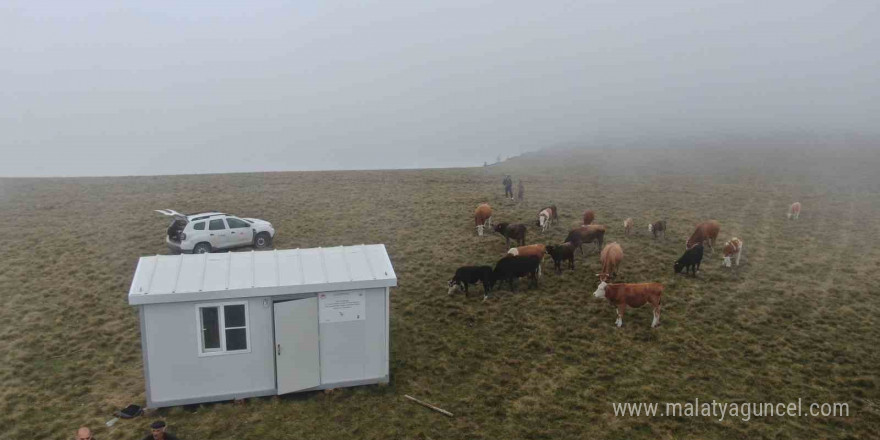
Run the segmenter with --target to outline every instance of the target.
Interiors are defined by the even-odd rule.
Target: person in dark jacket
[[[151,430],[151,434],[144,437],[143,440],[180,440],[175,436],[165,431],[166,427],[166,423],[162,420],[154,422],[150,425]]]
[[[503,180],[503,184],[505,189],[505,197],[511,199],[512,201],[514,197],[513,188],[513,183],[511,178],[510,175],[506,175]]]

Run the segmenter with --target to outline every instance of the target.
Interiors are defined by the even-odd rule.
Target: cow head
[[[723,261],[722,266],[724,267],[728,267],[728,268],[732,267],[731,258],[732,257],[728,255],[723,257]]]
[[[455,282],[454,280],[450,279],[447,284],[448,286],[448,293],[449,295],[453,294],[456,290],[462,290],[462,288],[459,283]]]
[[[598,286],[597,290],[593,293],[596,298],[605,298],[605,289],[607,285],[606,281],[602,281]]]
[[[653,224],[650,224],[649,222],[648,227],[648,232],[651,233],[653,232]]]
[[[680,260],[675,261],[674,266],[674,274],[679,274],[683,270],[684,266],[680,258]]]
[[[476,227],[478,235],[479,236],[483,236],[484,225],[480,224],[482,225],[477,225]]]
[[[508,223],[500,223],[495,225],[494,226],[494,231],[498,233],[502,233],[506,230]]]

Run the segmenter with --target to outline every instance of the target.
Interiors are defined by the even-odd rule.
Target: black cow
[[[696,273],[700,266],[703,255],[703,248],[702,244],[696,244],[686,251],[674,264],[674,273],[676,274],[681,273],[682,269],[684,269],[686,275],[689,269],[693,271],[693,276],[696,276]]]
[[[574,254],[576,246],[571,243],[567,242],[560,245],[554,246],[548,245],[546,248],[548,254],[552,257],[557,274],[561,274],[562,270],[561,266],[563,261],[568,261],[570,269],[574,271]]]
[[[493,285],[499,282],[508,281],[511,291],[515,291],[513,280],[526,276],[530,278],[534,282],[536,289],[538,285],[537,275],[540,267],[540,257],[536,256],[516,256],[508,255],[498,261],[493,271],[492,282]]]
[[[484,296],[487,296],[492,287],[492,266],[464,266],[457,269],[452,279],[448,280],[448,294],[452,294],[457,289],[463,291],[466,297],[468,293],[468,286],[482,283],[484,290]]]
[[[494,231],[505,237],[507,247],[509,248],[511,239],[515,240],[518,246],[525,246],[525,240],[527,229],[524,224],[511,224],[506,222],[502,222],[494,226]]]

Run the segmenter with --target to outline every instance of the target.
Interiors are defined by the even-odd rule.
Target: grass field
[[[282,173],[157,177],[0,180],[0,419],[2,439],[71,438],[79,424],[91,425],[100,439],[137,439],[153,417],[163,417],[182,439],[342,439],[529,439],[880,438],[880,236],[880,183],[877,155],[858,151],[851,156],[762,153],[707,155],[677,150],[667,154],[614,152],[523,156],[487,169]],[[385,242],[400,281],[391,294],[391,384],[214,404],[164,409],[157,414],[103,427],[113,412],[130,403],[144,404],[144,386],[136,310],[127,304],[126,294],[139,256],[167,253],[162,240],[168,219],[151,211],[162,207],[188,212],[212,209],[271,220],[278,231],[276,249]],[[493,264],[506,250],[499,235],[475,236],[472,217],[474,207],[485,200],[495,208],[495,221],[533,222],[538,209],[552,202],[559,206],[561,224],[542,236],[532,226],[527,242],[559,243],[588,207],[609,230],[605,242],[618,241],[626,252],[619,281],[665,283],[661,327],[652,330],[650,309],[628,310],[623,329],[614,328],[615,311],[606,301],[593,298],[599,264],[595,252],[576,260],[576,271],[555,275],[548,261],[538,290],[501,291],[484,303],[480,294],[447,296],[444,283],[461,264]],[[850,417],[771,417],[717,421],[715,417],[615,417],[611,402],[686,402],[695,400],[734,402],[847,402]],[[671,269],[695,223],[712,217],[722,222],[720,242],[737,235],[745,241],[744,265],[735,273],[720,267],[720,254],[708,255],[699,278],[674,277]],[[502,199],[501,174],[506,171],[526,182],[526,200],[519,205]],[[647,221],[668,220],[667,240],[653,241],[646,231]],[[451,419],[404,400],[408,393],[453,412]],[[787,207],[798,199],[804,206],[799,222],[786,221]],[[626,216],[635,218],[637,235],[624,239],[621,222]]]

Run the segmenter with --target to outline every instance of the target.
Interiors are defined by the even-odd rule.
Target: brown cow
[[[736,258],[735,265],[738,266],[740,261],[740,259],[744,244],[743,241],[735,237],[730,240],[726,242],[723,248],[723,254],[724,256],[722,265],[725,267],[732,267],[731,260],[735,254]]]
[[[663,288],[662,284],[656,283],[624,284],[608,284],[602,281],[593,295],[598,298],[607,298],[612,305],[616,305],[618,309],[618,317],[615,324],[620,328],[623,324],[623,317],[627,306],[634,307],[640,307],[646,303],[650,303],[653,308],[653,315],[652,328],[658,326],[660,323],[661,299]]]
[[[797,220],[799,216],[799,214],[801,210],[801,206],[800,202],[794,202],[790,207],[788,214],[788,219],[792,219]]]
[[[542,260],[546,252],[546,247],[542,244],[532,244],[534,245],[521,246],[509,249],[508,254],[515,256],[529,256],[534,255],[540,257]]]
[[[630,235],[632,231],[634,226],[634,222],[632,218],[626,218],[623,223],[625,236],[629,236]]]
[[[602,265],[602,271],[597,275],[601,281],[607,281],[613,278],[616,274],[619,266],[623,258],[623,252],[621,247],[617,242],[612,242],[604,247],[600,255],[600,261]]]
[[[708,244],[708,245],[714,254],[714,248],[715,242],[720,231],[721,226],[719,222],[714,219],[698,224],[695,231],[686,243],[686,249],[690,249],[694,245],[698,243]]]
[[[474,216],[475,220],[476,229],[479,236],[483,236],[484,225],[491,227],[492,209],[489,204],[483,203],[476,208]]]
[[[604,243],[604,236],[606,229],[604,225],[588,225],[572,229],[564,241],[572,243],[575,247],[579,248],[582,255],[583,255],[582,245],[586,243],[595,243],[597,251],[601,249],[601,247]]]
[[[592,224],[595,218],[595,215],[593,210],[585,210],[583,214],[583,220],[582,225],[585,226]]]

